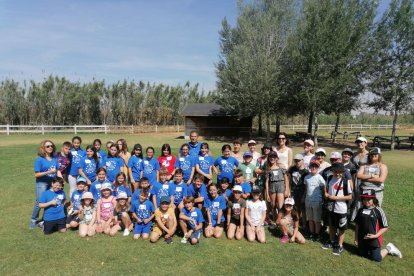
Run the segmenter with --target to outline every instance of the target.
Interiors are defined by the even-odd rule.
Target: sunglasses
[[[53,145],[46,145],[43,147],[48,148],[53,148]]]
[[[286,140],[286,138],[284,137],[280,137],[277,139],[282,140]]]
[[[161,205],[169,205],[169,203],[167,202],[162,202]]]

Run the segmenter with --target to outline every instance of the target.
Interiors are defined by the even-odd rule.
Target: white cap
[[[106,183],[103,183],[101,187],[101,191],[108,189],[108,190],[113,191],[112,186],[112,184],[108,182],[104,182]]]
[[[316,149],[315,154],[318,153],[323,153],[326,157],[326,153],[325,149],[321,148],[317,148],[317,151]]]
[[[358,137],[355,141],[355,144],[358,140],[359,141],[367,143],[367,139],[366,138],[361,136],[362,137]]]
[[[292,207],[295,203],[294,199],[290,197],[289,197],[285,199],[284,204],[288,205],[292,205]]]
[[[304,141],[304,145],[306,143],[312,146],[314,146],[314,144],[313,140],[309,139],[308,139]]]
[[[233,187],[233,191],[237,191],[242,192],[243,191],[241,186],[240,185],[236,185]]]
[[[249,139],[248,144],[257,144],[255,140],[250,140]]]

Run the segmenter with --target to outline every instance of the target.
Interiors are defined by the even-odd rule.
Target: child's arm
[[[194,230],[196,231],[202,229],[203,225],[203,223],[201,222],[197,225],[196,226]]]
[[[78,169],[78,174],[86,179],[88,185],[90,185],[92,183],[83,171],[83,170],[80,166]]]
[[[359,169],[356,175],[356,177],[362,180],[367,180],[371,178],[373,176],[371,175],[366,175],[364,174],[365,166],[366,165],[362,165]]]
[[[151,216],[149,218],[145,219],[144,219],[143,223],[146,224],[153,220],[154,216],[155,218],[155,213],[151,213]]]
[[[54,199],[50,201],[45,203],[39,203],[39,207],[42,208],[46,208],[50,206],[56,206],[57,202],[57,201],[58,200]]]
[[[248,225],[252,226],[251,219],[249,215],[249,210],[246,206],[245,211],[245,216],[247,224],[250,224]]]
[[[380,175],[372,175],[369,181],[375,184],[377,184],[379,185],[385,182],[386,179],[388,174],[388,169],[386,165],[385,164],[381,164],[380,167],[380,171],[381,169]]]
[[[195,167],[192,167],[191,170],[190,178],[188,180],[186,184],[189,185],[191,184],[193,177],[194,177]]]
[[[156,170],[156,181],[159,182],[159,170]]]
[[[175,209],[176,207],[174,203],[174,195],[171,195],[170,198],[170,206],[168,207]]]
[[[212,226],[212,223],[211,216],[209,208],[206,208],[207,217],[208,225],[208,226]]]
[[[379,229],[377,233],[375,234],[368,234],[363,238],[366,239],[376,239],[383,235],[384,233],[388,231],[388,227],[383,228]]]
[[[295,221],[294,222],[294,230],[290,240],[291,242],[295,242],[296,237],[298,232],[299,226],[299,220]]]
[[[269,203],[270,202],[269,187],[269,177],[266,176],[265,185],[265,193],[266,199]]]
[[[97,202],[97,223],[100,224],[101,222],[101,218],[100,220],[101,214],[101,206],[100,208],[101,204],[101,200],[100,198]]]
[[[128,174],[130,181],[134,188],[134,189],[138,188],[135,186],[136,183],[133,177],[132,172],[132,168],[130,167],[128,167]]]
[[[262,216],[258,224],[258,226],[262,226],[264,223],[266,216],[266,210],[265,210],[263,211],[262,212]]]
[[[240,229],[242,230],[244,229],[245,213],[245,209],[247,208],[243,207],[241,208],[240,217]]]
[[[217,223],[219,224],[221,221],[221,219],[223,215],[223,211],[224,210],[220,209],[218,211]]]
[[[285,191],[285,197],[290,197],[291,194],[290,189],[290,183],[287,171],[286,171],[284,175],[284,179]]]

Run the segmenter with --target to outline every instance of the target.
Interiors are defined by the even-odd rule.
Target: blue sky
[[[214,63],[218,61],[219,50],[218,33],[221,27],[221,21],[225,16],[233,26],[237,15],[236,0],[139,0],[135,1],[83,0],[66,0],[12,1],[0,0],[0,36],[2,40],[0,48],[0,79],[11,78],[19,81],[32,79],[39,81],[51,74],[62,76],[72,80],[89,81],[94,78],[99,80],[104,79],[109,83],[125,79],[130,80],[172,84],[184,84],[188,79],[192,84],[199,83],[204,90],[214,89],[216,80]],[[383,7],[388,0],[381,3]]]

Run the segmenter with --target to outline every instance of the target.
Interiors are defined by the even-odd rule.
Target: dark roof
[[[183,112],[183,116],[231,116],[231,114],[225,110],[222,106],[214,103],[199,103],[195,104],[190,104],[185,108]]]

